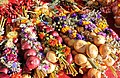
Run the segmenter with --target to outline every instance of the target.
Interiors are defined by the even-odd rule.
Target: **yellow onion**
[[[115,61],[111,56],[107,56],[109,57],[106,57],[106,59],[103,59],[104,63],[108,66],[112,66],[115,62]]]
[[[90,37],[94,38],[96,35],[96,33],[92,32],[90,33]]]
[[[73,39],[72,39],[68,41],[68,46],[71,47],[74,45],[75,40]]]
[[[55,70],[56,66],[55,64],[49,63],[49,69],[48,67],[47,73],[51,73]]]
[[[98,46],[105,43],[105,37],[101,35],[98,35],[94,37],[94,43]]]
[[[74,60],[77,65],[81,65],[87,62],[87,57],[85,55],[81,54],[76,54],[74,58]]]
[[[115,23],[116,27],[120,28],[120,16],[115,16],[117,17],[113,19],[115,19]]]
[[[90,58],[96,58],[98,54],[98,50],[97,46],[93,44],[89,44],[88,46],[87,44],[86,53]]]
[[[24,74],[23,73],[22,78],[30,78],[32,77],[28,74]]]
[[[92,68],[88,71],[87,76],[90,78],[101,78],[101,72],[98,70],[94,68]]]
[[[65,37],[64,40],[65,43],[68,44],[68,41],[71,39],[69,37]]]
[[[87,68],[92,68],[92,66],[89,61],[88,61],[80,66],[83,68],[87,67],[85,68],[89,69]]]
[[[105,44],[102,44],[101,46],[100,44],[99,51],[102,57],[103,56],[104,57],[110,54],[111,52],[111,47],[110,49],[109,45]]]
[[[46,58],[47,60],[52,63],[56,63],[58,61],[56,55],[54,51],[49,51],[48,53],[47,51]]]
[[[79,54],[74,50],[72,50],[72,54],[74,55]]]
[[[116,15],[118,11],[119,7],[117,6],[113,6],[112,9],[113,14]]]
[[[82,40],[76,40],[74,43],[74,48],[77,52],[81,53],[85,53],[87,42]]]

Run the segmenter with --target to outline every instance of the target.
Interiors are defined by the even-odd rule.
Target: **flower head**
[[[65,49],[61,50],[64,52],[65,56],[69,55],[71,51],[71,49],[70,48],[66,46]]]
[[[58,40],[56,39],[50,39],[48,42],[50,46],[54,46],[53,47],[58,44]]]

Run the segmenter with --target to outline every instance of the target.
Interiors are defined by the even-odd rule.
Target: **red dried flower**
[[[50,39],[48,42],[50,46],[54,46],[53,47],[58,44],[58,40],[56,39]]]

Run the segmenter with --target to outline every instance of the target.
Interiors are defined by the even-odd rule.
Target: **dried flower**
[[[48,42],[50,46],[54,47],[54,46],[58,44],[58,40],[56,39],[50,39]]]
[[[62,50],[63,53],[64,51],[65,56],[69,55],[71,51],[71,49],[70,48],[66,46],[65,49]]]

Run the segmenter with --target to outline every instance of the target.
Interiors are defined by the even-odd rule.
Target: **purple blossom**
[[[120,38],[117,38],[117,41],[120,41]]]
[[[17,65],[15,61],[12,65],[12,68],[17,68]]]
[[[72,17],[76,17],[77,15],[78,14],[74,13],[70,16]]]
[[[62,16],[62,20],[66,20],[66,16]]]
[[[85,18],[89,15],[84,14],[80,16],[83,18]]]
[[[89,25],[85,25],[85,29],[90,31],[94,29],[95,27],[96,29],[96,25],[94,24],[87,24]]]
[[[72,30],[68,30],[68,33],[71,34],[72,32]]]
[[[28,33],[24,34],[24,37],[28,38],[28,34],[26,34]]]
[[[65,27],[66,25],[67,24],[62,24],[62,27]]]
[[[103,32],[99,32],[98,34],[104,36],[105,38],[107,34]]]
[[[82,40],[82,35],[78,34],[77,33],[77,38],[81,40]]]
[[[80,25],[82,25],[82,20],[78,20],[80,21],[78,22],[77,23],[78,27]]]
[[[101,17],[100,11],[97,15],[97,18],[100,19]]]
[[[43,67],[47,70],[50,68],[48,67],[50,66],[46,65]]]

